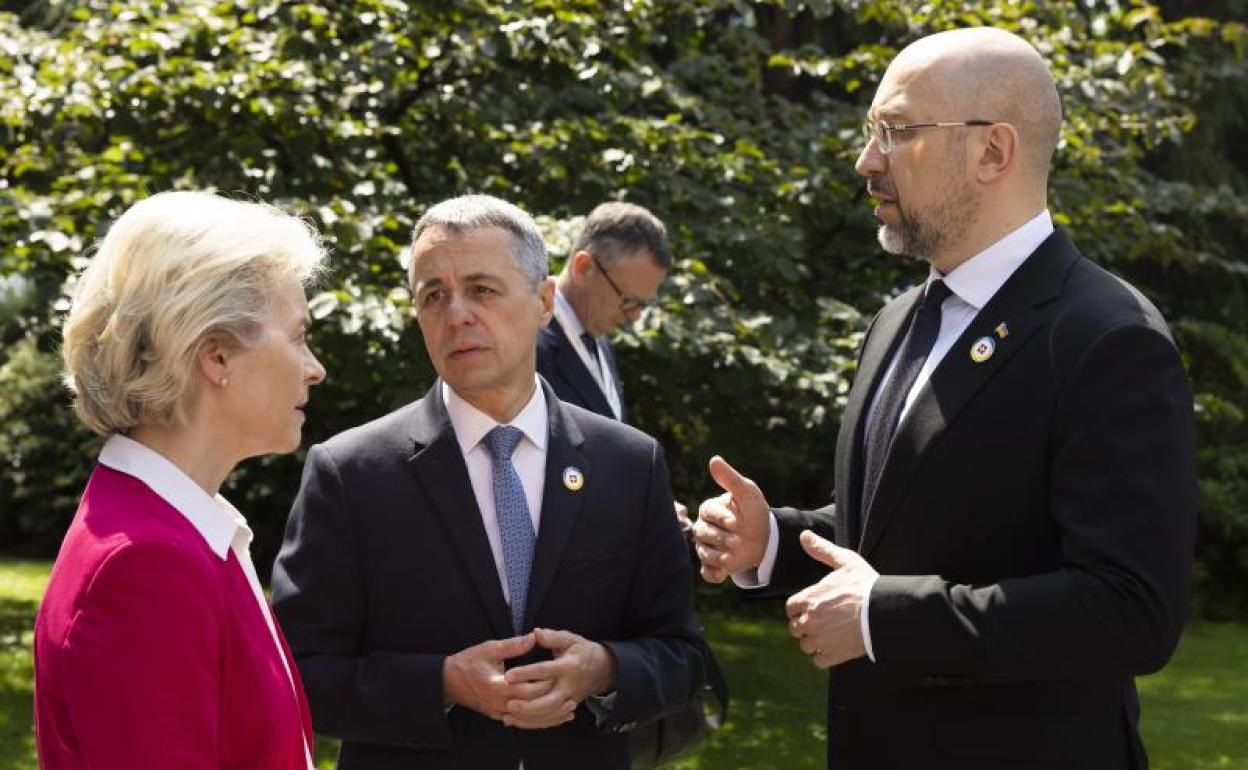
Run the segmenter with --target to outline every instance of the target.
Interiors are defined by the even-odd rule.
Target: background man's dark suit
[[[444,715],[441,675],[445,655],[485,641],[513,636],[511,623],[462,455],[436,384],[422,400],[312,448],[273,577],[273,603],[303,674],[317,729],[344,738],[339,767],[515,769],[523,757],[525,770],[552,768],[627,768],[627,729],[687,702],[701,682],[700,633],[690,607],[691,579],[685,545],[674,522],[665,461],[655,441],[630,427],[559,402],[546,386],[550,428],[543,506],[524,626],[564,629],[607,645],[618,663],[616,701],[607,722],[599,726],[584,706],[571,723],[545,730],[516,731],[461,706]],[[564,483],[564,470],[571,466],[584,472],[584,487],[576,492]]]
[[[539,334],[537,340],[537,370],[550,384],[560,399],[609,418],[614,415],[594,376],[588,371],[557,320],[552,320]],[[627,411],[624,405],[623,389],[613,350],[609,344],[605,344],[605,358],[610,369],[621,405],[621,421],[627,421]]]
[[[882,574],[869,599],[869,626],[876,661],[862,657],[833,669],[829,701],[829,765],[834,768],[1145,768],[1133,675],[1157,670],[1169,658],[1185,620],[1195,509],[1192,404],[1188,381],[1162,316],[1138,292],[1081,257],[1061,230],[1051,235],[1000,289],[945,356],[898,429],[871,511],[861,511],[863,424],[873,394],[921,293],[914,288],[884,307],[868,332],[836,447],[836,504],[820,511],[776,510],[782,533],[771,588],[788,591],[818,581],[829,569],[803,553],[796,535],[805,526],[858,552]],[[980,364],[967,355],[972,343],[985,335],[996,340],[996,353]],[[993,331],[1004,322],[1004,339]]]

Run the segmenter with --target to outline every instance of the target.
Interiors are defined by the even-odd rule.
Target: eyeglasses
[[[873,121],[867,120],[862,127],[863,134],[868,145],[873,138],[882,154],[889,154],[898,146],[899,134],[904,136],[905,132],[928,128],[944,128],[974,126],[987,126],[994,125],[996,121],[978,120],[918,123],[891,125],[883,121]]]
[[[623,291],[614,281],[597,257],[590,253],[591,258],[599,271],[616,294],[619,299],[620,310],[625,313],[637,312],[657,303],[657,298],[652,298],[648,300],[642,300]]]

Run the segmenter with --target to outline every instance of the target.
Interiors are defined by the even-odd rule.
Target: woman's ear
[[[200,372],[208,382],[220,387],[228,386],[229,366],[233,346],[220,334],[209,334],[200,343],[196,356],[196,362]]]

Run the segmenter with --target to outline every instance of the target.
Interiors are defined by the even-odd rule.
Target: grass
[[[33,662],[30,647],[35,606],[47,583],[51,563],[36,561],[0,560],[0,770],[34,770],[37,766],[32,728]]]
[[[824,767],[826,674],[813,667],[787,634],[780,604],[739,602],[729,592],[701,587],[697,595],[699,612],[734,693],[729,723],[696,755],[671,765],[672,770],[816,770]],[[1153,770],[1217,770],[1248,767],[1248,623],[1205,623],[1188,628],[1172,662],[1160,673],[1138,679],[1143,706],[1142,728]],[[29,631],[35,606],[47,583],[48,562],[0,560],[0,770],[33,770],[37,769],[31,725],[32,674]],[[333,768],[335,741],[317,738],[317,767]]]
[[[1167,667],[1157,674],[1137,679],[1142,701],[1142,728],[1152,770],[1210,770],[1248,767],[1248,624],[1197,624],[1186,630],[1178,651]]]

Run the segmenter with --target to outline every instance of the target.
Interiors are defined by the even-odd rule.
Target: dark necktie
[[[505,575],[510,598],[510,612],[515,633],[522,634],[525,608],[536,537],[522,484],[512,461],[512,454],[524,433],[514,426],[498,425],[485,435],[483,441],[492,457],[492,480],[494,500],[503,549]]]
[[[585,346],[593,365],[592,373],[596,375],[601,374],[597,342],[595,338],[587,332],[580,334],[580,338]]]
[[[864,452],[865,458],[861,514],[864,520],[870,509],[884,464],[907,397],[915,382],[938,336],[941,320],[941,305],[952,293],[942,281],[938,280],[930,284],[919,308],[913,316],[891,377],[885,382],[872,418],[866,427]]]

